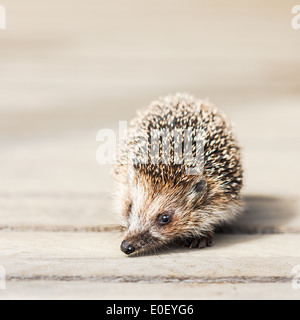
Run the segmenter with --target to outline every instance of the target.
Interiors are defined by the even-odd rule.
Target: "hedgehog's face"
[[[174,187],[163,185],[159,188],[153,188],[152,184],[141,178],[137,178],[128,187],[129,190],[124,202],[123,213],[126,231],[124,239],[121,245],[121,250],[126,254],[139,254],[145,252],[154,252],[161,248],[178,240],[185,238],[192,237],[195,224],[201,223],[201,218],[192,214],[203,198],[207,190],[207,185],[204,179],[197,179],[183,185],[178,185]]]

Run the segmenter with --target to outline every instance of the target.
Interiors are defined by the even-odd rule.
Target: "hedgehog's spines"
[[[155,183],[159,183],[163,180],[168,180],[172,179],[177,180],[188,179],[185,175],[186,171],[186,166],[181,164],[174,164],[174,151],[179,144],[184,145],[184,141],[179,141],[174,139],[174,130],[183,130],[192,129],[192,139],[195,138],[195,130],[199,130],[203,133],[203,137],[205,142],[204,149],[204,172],[207,176],[222,180],[222,185],[226,186],[226,192],[231,193],[238,193],[242,185],[242,170],[239,165],[240,159],[240,152],[238,147],[230,125],[224,114],[211,104],[202,100],[195,99],[193,96],[186,94],[178,94],[160,98],[152,103],[150,107],[143,112],[139,112],[137,117],[132,121],[129,136],[129,163],[144,156],[147,160],[146,163],[136,162],[134,167],[141,174],[148,175]],[[161,151],[156,150],[156,154],[159,155],[159,159],[151,159],[151,149],[155,147],[151,143],[151,135],[156,134],[156,130],[166,130],[167,133],[165,138],[171,140],[170,147],[170,164],[162,164],[163,158]],[[148,145],[145,151],[148,154],[141,154],[141,149],[137,148],[141,142],[141,139],[148,139]],[[195,156],[196,152],[196,145],[194,144],[192,150],[188,151]],[[230,191],[227,182],[234,179],[236,184],[230,184]],[[140,149],[137,152],[131,152],[136,149]],[[186,157],[191,156],[186,153]],[[160,139],[161,143],[165,142]],[[182,136],[184,140],[184,133]]]

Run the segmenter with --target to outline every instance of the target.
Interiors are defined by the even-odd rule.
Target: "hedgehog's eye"
[[[165,225],[170,223],[172,219],[172,214],[170,213],[162,213],[164,214],[160,215],[158,220],[160,225]]]
[[[170,220],[171,220],[169,215],[166,214],[162,216],[160,222],[162,224],[166,224],[170,222]]]

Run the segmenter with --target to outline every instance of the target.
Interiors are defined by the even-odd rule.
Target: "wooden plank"
[[[114,196],[103,194],[83,194],[71,193],[60,194],[34,193],[24,194],[20,193],[6,194],[0,193],[0,230],[36,231],[40,230],[49,231],[100,231],[107,226],[112,226],[116,229],[121,223],[116,210],[114,210]],[[225,227],[224,231],[228,233],[300,233],[300,202],[295,199],[261,196],[245,196],[245,212],[237,218],[237,220]]]
[[[0,300],[21,299],[36,299],[40,300],[47,299],[84,299],[88,300],[101,299],[114,300],[117,305],[117,300],[180,300],[184,299],[191,300],[232,300],[236,299],[241,300],[263,300],[267,299],[300,300],[300,290],[293,290],[290,283],[242,284],[226,284],[222,283],[218,284],[151,284],[135,283],[134,286],[130,283],[108,283],[84,281],[80,282],[58,281],[13,281],[7,283],[7,290],[0,290]]]
[[[66,277],[73,277],[83,281],[98,276],[99,281],[118,282],[127,282],[145,281],[150,283],[175,281],[196,283],[206,279],[214,279],[227,278],[229,282],[234,278],[257,277],[262,279],[271,277],[287,279],[291,279],[293,266],[300,265],[300,235],[218,235],[212,248],[201,250],[174,249],[154,255],[135,258],[127,258],[119,249],[121,238],[118,233],[59,233],[1,232],[0,237],[0,249],[1,255],[0,262],[5,268],[9,279],[24,279],[30,280],[55,277],[62,280]]]
[[[300,299],[300,291],[292,288],[292,281],[296,275],[292,273],[294,267],[300,264],[300,235],[268,235],[254,236],[226,235],[218,236],[213,248],[202,250],[173,250],[156,255],[137,258],[127,258],[118,249],[120,240],[116,234],[75,233],[24,233],[10,232],[0,234],[0,248],[1,254],[0,263],[6,268],[6,290],[0,290],[0,299],[147,299],[296,299]]]
[[[7,229],[32,230],[40,229],[49,230],[72,230],[76,231],[78,228],[85,229],[90,229],[112,224],[116,225],[120,222],[115,215],[112,204],[113,200],[109,195],[103,194],[78,194],[74,193],[66,194],[24,194],[16,194],[5,196],[0,194],[0,229]]]

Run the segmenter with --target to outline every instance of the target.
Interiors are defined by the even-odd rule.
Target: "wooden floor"
[[[241,299],[300,299],[296,276],[300,271],[300,193],[299,188],[300,168],[300,77],[300,32],[291,28],[291,11],[294,1],[225,1],[185,1],[89,0],[75,6],[70,0],[49,1],[49,7],[34,0],[23,2],[2,0],[7,10],[8,29],[0,33],[0,267],[0,299]],[[227,113],[233,122],[242,147],[245,170],[245,212],[234,224],[216,236],[214,247],[203,250],[172,249],[155,256],[132,258],[125,257],[119,250],[122,237],[113,203],[115,195],[109,166],[100,166],[96,161],[96,132],[104,128],[118,129],[118,121],[130,119],[136,111],[158,96],[179,91],[187,91],[201,97],[209,97]],[[6,272],[5,291],[2,278],[3,267]]]

